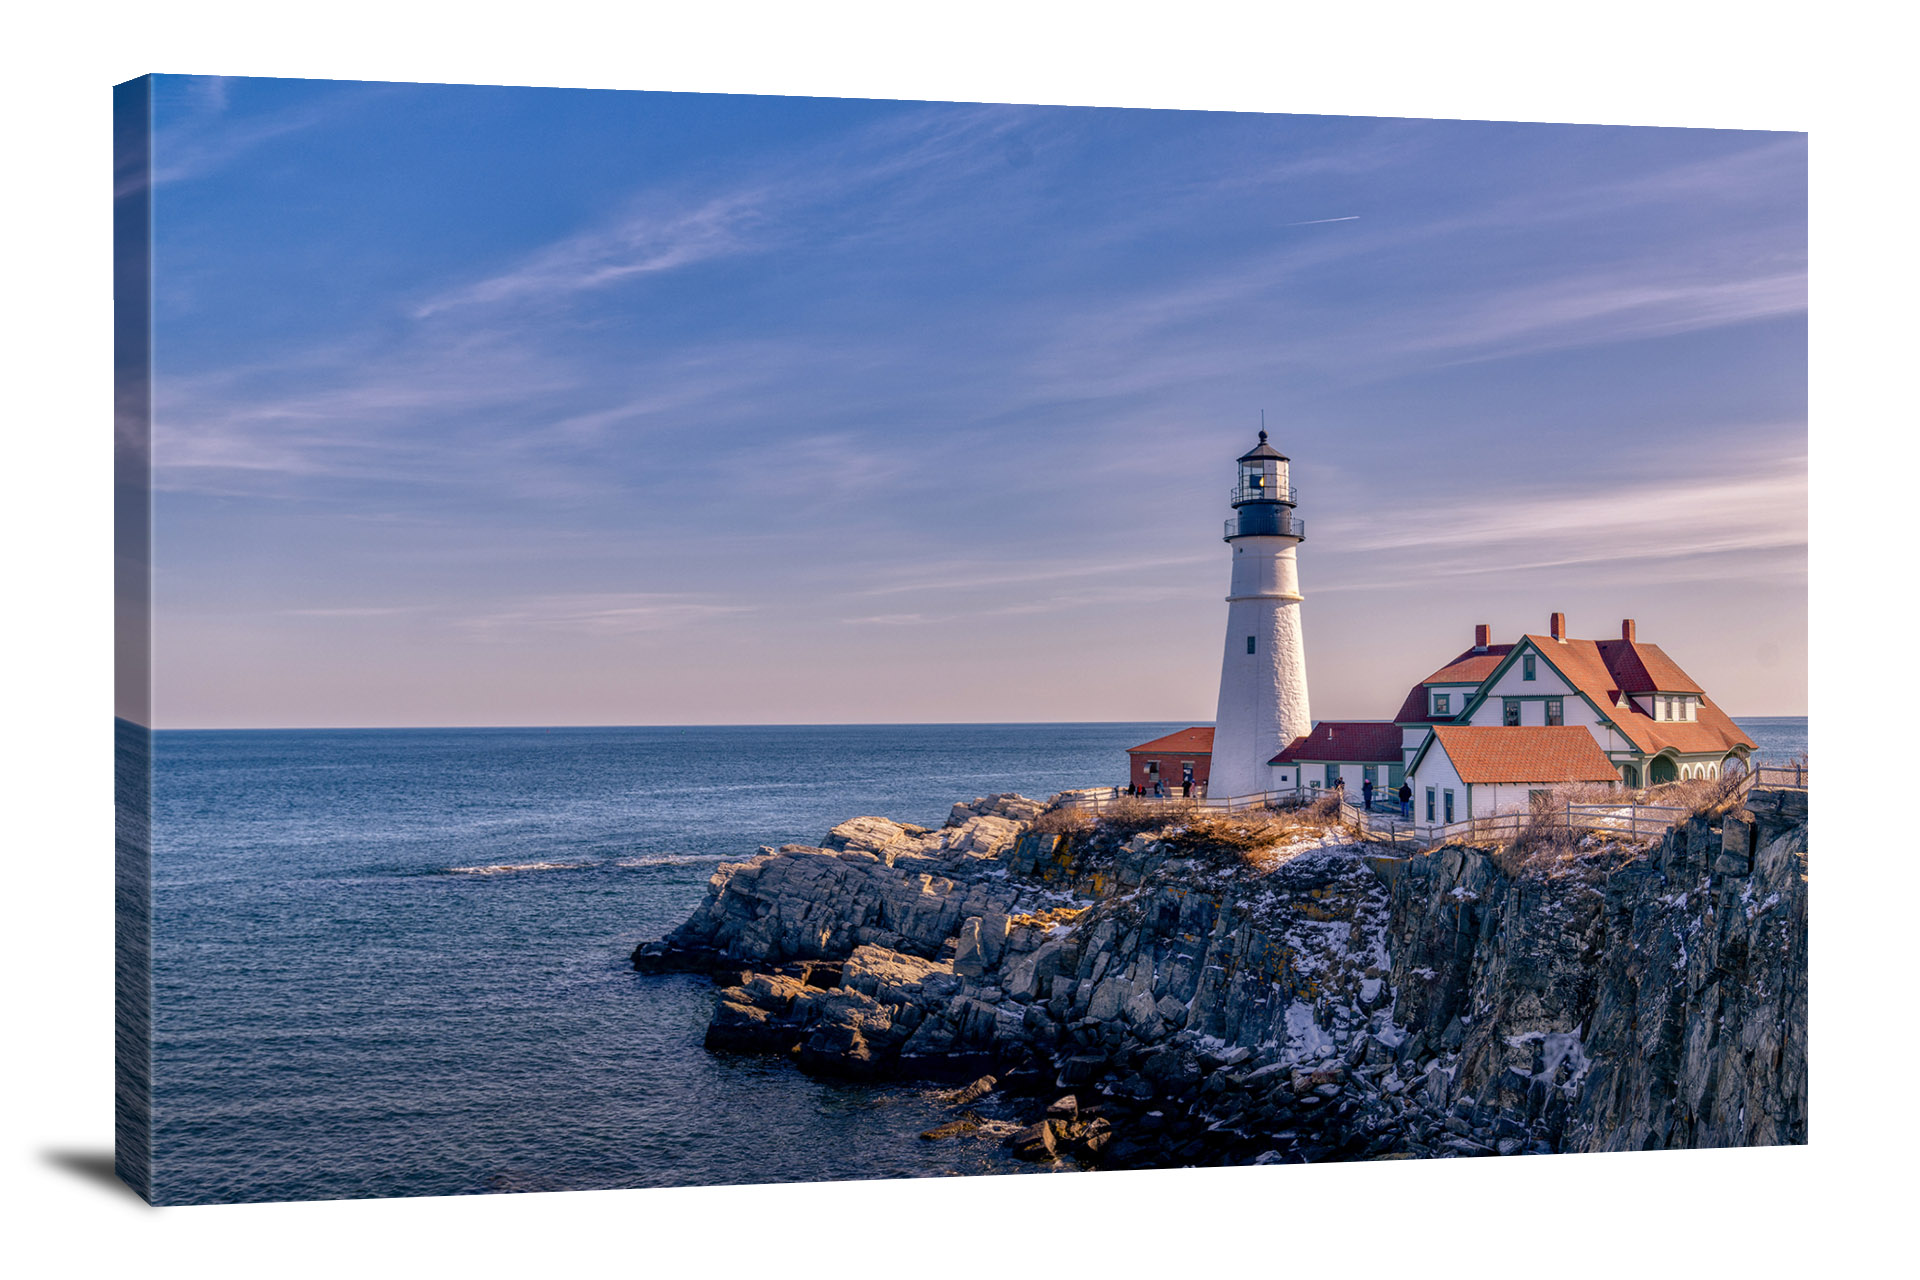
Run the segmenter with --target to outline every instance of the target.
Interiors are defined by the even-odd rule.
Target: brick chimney
[[[1564,643],[1566,638],[1566,620],[1564,612],[1555,612],[1550,615],[1549,632],[1551,638],[1558,642]]]
[[[1636,625],[1634,619],[1624,619],[1621,625],[1621,638],[1625,641],[1631,643],[1636,642]]]
[[[1484,652],[1490,647],[1490,626],[1486,624],[1479,624],[1475,626],[1474,652]]]

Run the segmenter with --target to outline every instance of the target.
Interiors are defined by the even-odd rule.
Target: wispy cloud
[[[828,230],[841,236],[868,237],[893,224],[921,192],[898,185],[909,179],[946,185],[960,182],[996,149],[1019,115],[1010,109],[982,107],[952,112],[920,112],[884,122],[804,156],[790,157],[741,182],[715,190],[684,188],[646,193],[622,217],[544,246],[504,271],[432,296],[411,310],[418,320],[461,307],[531,300],[555,300],[719,258],[767,250],[793,239],[797,219],[829,217]],[[832,226],[830,209],[862,196],[869,198],[861,218]]]
[[[230,113],[230,77],[169,77],[162,81],[162,89],[172,89],[177,97],[162,117],[167,123],[155,131],[152,146],[154,161],[151,178],[154,185],[182,182],[212,175],[269,143],[321,126],[362,110],[397,91],[402,86],[361,84],[331,86],[324,98],[241,119]]]
[[[1139,574],[1212,564],[1218,557],[1196,555],[1147,557],[1106,561],[1069,561],[1035,564],[988,566],[952,562],[918,569],[912,578],[891,581],[857,591],[856,596],[878,596],[917,592],[940,594],[983,591],[1116,574]]]
[[[727,603],[682,593],[600,592],[530,597],[507,603],[504,608],[460,619],[460,626],[477,638],[498,640],[566,632],[605,636],[650,631],[674,630],[723,617],[752,612],[755,606]]]
[[[1807,280],[1804,271],[1800,270],[1677,282],[1669,273],[1616,273],[1570,278],[1504,291],[1471,300],[1461,308],[1429,315],[1426,327],[1403,338],[1403,351],[1449,353],[1462,360],[1486,360],[1566,347],[1663,336],[1801,313],[1807,306]]]
[[[613,225],[576,235],[536,252],[529,260],[504,272],[429,298],[412,309],[413,318],[424,319],[458,307],[509,302],[530,298],[553,299],[600,288],[751,249],[749,229],[762,212],[763,192],[737,191],[705,201],[694,208],[639,212]]]
[[[1371,574],[1363,580],[1336,576],[1316,590],[1364,590],[1474,576],[1494,581],[1531,571],[1622,570],[1634,581],[1671,581],[1737,574],[1804,574],[1807,537],[1807,481],[1804,455],[1753,460],[1730,458],[1722,471],[1625,485],[1538,487],[1531,492],[1506,489],[1497,498],[1402,504],[1388,521],[1328,521],[1328,541],[1341,555],[1396,566],[1391,582]],[[1740,566],[1730,566],[1728,557],[1745,558]]]
[[[288,609],[280,611],[285,616],[320,618],[340,618],[344,619],[386,617],[419,612],[419,606],[340,606],[330,607]]]

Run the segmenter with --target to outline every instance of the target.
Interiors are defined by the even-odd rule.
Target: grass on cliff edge
[[[1318,835],[1343,826],[1339,801],[1332,795],[1292,807],[1250,810],[1227,814],[1206,811],[1187,801],[1152,803],[1125,796],[1095,814],[1070,806],[1056,806],[1039,815],[1032,828],[1046,834],[1090,836],[1120,845],[1140,834],[1151,834],[1178,855],[1214,859],[1228,857],[1262,870],[1268,867],[1259,854],[1305,836]]]
[[[1563,819],[1564,805],[1603,804],[1624,809],[1632,805],[1657,806],[1679,811],[1672,815],[1677,824],[1696,817],[1719,818],[1740,808],[1745,795],[1744,780],[1736,775],[1668,784],[1645,791],[1630,793],[1602,786],[1563,787],[1533,806],[1526,822],[1513,839],[1494,848],[1494,864],[1507,875],[1601,877],[1663,840],[1672,823],[1635,836],[1609,835],[1590,830],[1569,830]]]

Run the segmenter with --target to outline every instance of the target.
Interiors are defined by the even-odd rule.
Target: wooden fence
[[[1342,817],[1371,839],[1421,850],[1447,843],[1510,843],[1529,828],[1542,824],[1574,832],[1603,834],[1630,841],[1657,838],[1694,811],[1689,807],[1646,803],[1634,798],[1612,803],[1575,804],[1568,801],[1538,809],[1465,819],[1450,823],[1424,823],[1401,817],[1397,799],[1390,794],[1376,797],[1377,809],[1368,810],[1359,799],[1342,795]],[[1234,797],[1130,797],[1123,790],[1109,787],[1062,793],[1060,802],[1097,813],[1121,803],[1197,813],[1227,813],[1279,806],[1293,807],[1333,792],[1269,791]],[[1750,768],[1729,796],[1744,799],[1753,789],[1806,789],[1809,775],[1804,761],[1789,765],[1758,765]]]
[[[1594,832],[1631,840],[1658,837],[1692,811],[1683,807],[1632,802],[1616,804],[1575,804],[1564,802],[1556,806],[1463,819],[1450,823],[1423,823],[1400,817],[1398,810],[1370,812],[1358,804],[1348,804],[1342,814],[1372,839],[1424,848],[1451,842],[1474,843],[1510,843],[1528,829],[1544,826],[1578,832]]]
[[[1124,790],[1109,787],[1084,789],[1060,794],[1061,803],[1093,812],[1104,811],[1120,804],[1139,805],[1170,810],[1215,813],[1242,811],[1270,807],[1277,804],[1296,804],[1301,802],[1301,793],[1294,790],[1275,790],[1234,797],[1130,796]]]

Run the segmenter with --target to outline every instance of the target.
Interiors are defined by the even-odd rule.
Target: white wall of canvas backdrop
[[[1820,844],[1863,852],[1820,867],[1814,977],[1814,1142],[1810,1149],[1008,1179],[150,1210],[49,1157],[111,1147],[111,1079],[107,160],[108,85],[145,72],[215,73],[1796,129],[1815,132],[1814,653],[1890,624],[1874,592],[1884,570],[1847,548],[1902,545],[1870,524],[1892,510],[1911,450],[1874,426],[1911,415],[1889,385],[1909,336],[1899,304],[1914,284],[1898,167],[1902,33],[1848,25],[1846,6],[1779,22],[1748,7],[1664,3],[1305,6],[1050,4],[728,6],[708,13],[685,5],[116,5],[16,14],[7,106],[9,307],[2,309],[10,404],[5,502],[9,620],[0,642],[10,675],[5,728],[9,1051],[6,1055],[8,1255],[26,1274],[823,1274],[1041,1271],[1463,1274],[1499,1270],[1779,1273],[1882,1269],[1892,1188],[1910,1183],[1910,1145],[1881,1101],[1904,1062],[1898,976],[1893,895],[1875,891],[1867,814],[1822,796]],[[1819,737],[1865,743],[1885,730],[1814,682]]]

